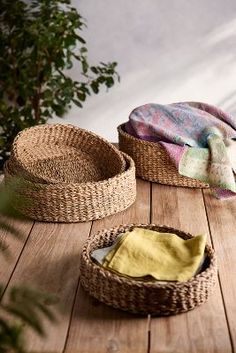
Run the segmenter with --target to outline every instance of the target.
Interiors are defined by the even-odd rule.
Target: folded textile
[[[210,184],[211,186],[227,190],[225,194],[218,191],[219,197],[230,196],[235,195],[236,189],[235,179],[234,175],[236,162],[236,140],[236,120],[230,115],[215,107],[204,103],[187,102],[166,105],[152,104],[147,104],[137,108],[132,111],[129,118],[129,122],[125,126],[126,131],[132,135],[141,139],[161,143],[173,161],[181,175],[187,176]]]
[[[192,278],[198,271],[204,259],[204,252],[206,241],[206,236],[200,235],[190,239],[185,240],[174,234],[170,233],[162,233],[146,229],[138,228],[134,228],[132,231],[122,234],[113,245],[107,248],[95,250],[91,255],[93,259],[100,263],[104,267],[130,277],[139,278],[144,278],[151,275],[155,280],[170,281],[186,281]]]
[[[217,186],[223,189],[229,190],[235,193],[236,191],[236,186],[234,174],[232,165],[229,157],[228,156],[227,149],[222,138],[216,134],[212,134],[208,139],[209,149],[205,148],[196,148],[192,147],[188,148],[186,152],[181,159],[179,165],[179,173],[186,176],[206,182],[213,186]],[[236,147],[236,141],[235,143],[235,149]]]

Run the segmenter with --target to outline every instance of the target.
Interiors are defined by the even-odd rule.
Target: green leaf
[[[66,47],[74,46],[76,42],[76,38],[72,35],[69,36],[68,35],[65,39],[64,37],[64,43]]]
[[[89,66],[86,60],[83,60],[82,63],[82,69],[83,73],[87,73]]]
[[[80,51],[82,54],[84,53],[88,53],[86,52],[88,51],[86,47],[82,47],[81,46]]]
[[[93,73],[98,74],[99,73],[97,68],[93,66],[90,68]]]
[[[84,102],[86,100],[86,96],[85,92],[80,92],[82,91],[78,92],[77,91],[77,96],[79,100]]]
[[[109,88],[113,86],[114,85],[114,81],[113,77],[108,77],[106,80],[106,86]]]
[[[79,42],[83,43],[81,44],[86,44],[86,42],[83,38],[78,35],[75,35],[75,36]]]
[[[94,93],[97,94],[99,92],[99,88],[97,87],[99,87],[97,81],[93,81],[91,84],[91,87]]]
[[[72,100],[74,104],[81,108],[82,108],[82,106],[81,102],[73,98]]]

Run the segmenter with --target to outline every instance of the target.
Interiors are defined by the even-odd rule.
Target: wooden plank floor
[[[13,255],[10,264],[0,257],[0,282],[4,283],[7,292],[11,286],[20,283],[28,284],[46,291],[55,293],[59,296],[62,309],[58,315],[58,324],[54,326],[46,322],[47,338],[43,340],[30,331],[27,332],[28,347],[30,352],[81,353],[111,353],[115,352],[126,353],[226,353],[235,352],[236,340],[236,233],[236,200],[220,201],[213,198],[209,190],[201,190],[170,187],[137,180],[137,199],[134,205],[126,211],[102,220],[79,224],[58,224],[27,221],[11,221],[25,234],[22,242],[13,239],[5,232],[0,235],[4,238],[8,237],[8,243]],[[204,233],[208,235],[208,242],[212,244],[216,250],[218,257],[219,270],[218,283],[212,296],[207,303],[188,313],[165,318],[141,317],[110,308],[89,297],[80,286],[79,269],[81,249],[87,237],[98,230],[116,225],[137,222],[166,224],[195,234]]]

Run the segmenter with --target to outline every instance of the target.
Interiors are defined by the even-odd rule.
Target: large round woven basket
[[[193,309],[207,300],[212,291],[217,279],[217,272],[216,257],[212,248],[207,244],[205,251],[206,258],[202,272],[186,282],[180,282],[142,281],[122,276],[110,271],[95,263],[91,258],[91,253],[96,249],[110,246],[116,239],[118,235],[136,227],[146,228],[162,232],[169,232],[174,233],[185,239],[189,239],[193,235],[170,227],[151,224],[133,224],[116,227],[111,229],[102,231],[89,238],[84,246],[81,257],[81,283],[84,288],[92,296],[110,306],[135,313],[158,315],[169,315],[176,314]]]
[[[125,161],[121,153],[110,143],[101,137],[89,131],[71,125],[53,124],[46,124],[29,128],[24,130],[18,134],[13,143],[11,154],[11,159],[14,164],[15,171],[24,178],[33,182],[46,183],[72,183],[93,182],[107,179],[116,175],[125,170]]]
[[[94,220],[108,216],[124,210],[130,206],[135,201],[136,195],[135,167],[133,161],[128,155],[122,154],[126,165],[124,171],[112,177],[98,182],[76,183],[57,183],[53,184],[39,183],[34,183],[18,176],[15,172],[15,166],[11,159],[5,164],[4,170],[6,183],[18,177],[19,181],[14,185],[10,184],[14,189],[14,208],[23,214],[35,220],[43,221],[62,222],[80,222]]]
[[[209,185],[194,179],[182,176],[178,172],[175,166],[169,157],[167,153],[161,144],[142,140],[132,136],[126,132],[125,133],[124,124],[123,124],[118,127],[119,141],[119,146],[120,150],[126,153],[132,157],[135,163],[136,169],[136,175],[142,179],[163,184],[195,188],[208,188]]]

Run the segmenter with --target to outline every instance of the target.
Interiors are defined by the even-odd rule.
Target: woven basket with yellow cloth
[[[91,255],[95,250],[110,246],[114,243],[119,236],[136,228],[142,228],[164,233],[173,233],[184,239],[191,239],[193,235],[170,227],[151,224],[133,224],[129,225],[124,225],[107,230],[102,231],[90,237],[84,246],[81,258],[81,283],[84,288],[89,294],[108,305],[127,311],[135,313],[158,315],[173,315],[193,309],[206,301],[212,292],[217,279],[217,274],[216,257],[213,249],[207,244],[205,248],[205,257],[204,265],[200,273],[186,281],[164,282],[163,281],[143,280],[137,279],[127,276],[120,275],[114,271],[111,271],[99,265],[92,259]]]

